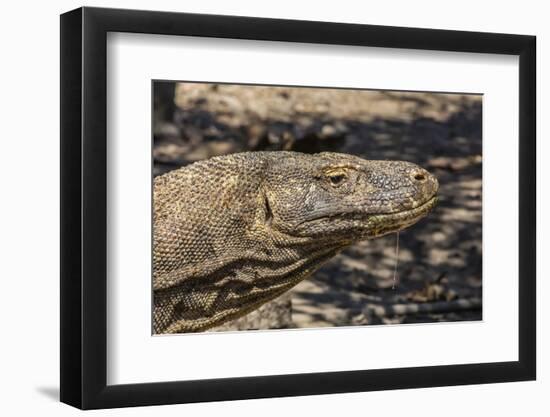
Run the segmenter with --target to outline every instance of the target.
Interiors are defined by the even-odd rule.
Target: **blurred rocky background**
[[[396,277],[394,281],[396,235],[359,243],[347,249],[285,295],[243,318],[226,324],[215,330],[230,330],[340,326],[352,325],[480,320],[482,316],[482,97],[477,95],[310,88],[276,87],[198,83],[154,82],[153,136],[154,176],[203,159],[236,152],[267,150],[290,150],[308,153],[330,151],[354,154],[367,159],[396,159],[414,162],[434,173],[440,182],[440,204],[426,219],[399,233],[399,254]]]

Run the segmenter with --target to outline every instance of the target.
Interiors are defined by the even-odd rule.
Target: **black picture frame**
[[[536,38],[532,36],[303,21],[161,12],[94,8],[84,7],[61,15],[61,379],[61,401],[81,409],[89,409],[320,394],[532,380],[536,378],[536,237],[536,148],[535,144],[536,72]],[[107,237],[106,42],[107,32],[121,32],[312,43],[515,55],[519,56],[519,306],[519,361],[507,362],[265,376],[107,386],[106,300],[107,296],[106,254]]]

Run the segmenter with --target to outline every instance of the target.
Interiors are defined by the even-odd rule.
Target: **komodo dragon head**
[[[283,293],[308,276],[342,249],[360,240],[371,239],[401,230],[412,225],[430,212],[437,202],[438,183],[435,177],[415,164],[402,161],[373,161],[346,154],[324,153],[310,155],[292,152],[250,152],[219,157],[196,163],[156,178],[154,188],[154,304],[153,325],[155,333],[201,331],[242,316]]]

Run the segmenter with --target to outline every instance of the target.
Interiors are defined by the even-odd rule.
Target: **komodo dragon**
[[[249,152],[211,158],[167,173],[154,179],[154,219],[153,280],[154,298],[153,333],[197,332],[205,330],[245,315],[288,290],[310,275],[324,263],[344,248],[360,240],[371,239],[401,230],[415,223],[432,209],[437,201],[438,182],[434,176],[412,163],[400,161],[369,161],[352,155],[333,153],[305,154],[293,152],[280,151],[276,152]]]

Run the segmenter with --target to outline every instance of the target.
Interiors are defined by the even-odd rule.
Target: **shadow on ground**
[[[60,392],[59,387],[55,387],[52,386],[48,387],[37,387],[36,390],[38,392],[49,399],[57,402],[60,398]]]

